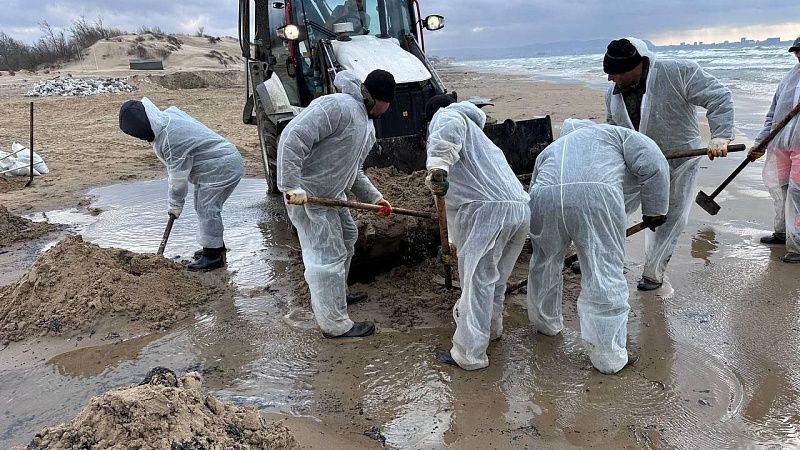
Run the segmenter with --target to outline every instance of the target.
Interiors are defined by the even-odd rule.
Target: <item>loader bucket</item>
[[[515,173],[530,173],[533,169],[536,158],[541,151],[552,142],[553,138],[550,116],[546,116],[515,122],[509,119],[504,122],[485,126],[484,132],[498,147],[502,149],[507,160]],[[364,168],[373,167],[394,167],[403,172],[411,172],[425,169],[426,155],[424,136],[420,135],[411,135],[392,138],[379,139],[376,147],[371,151],[364,164]]]

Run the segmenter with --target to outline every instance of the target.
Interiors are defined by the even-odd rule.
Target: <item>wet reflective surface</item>
[[[634,287],[641,271],[643,236],[632,237],[627,248],[626,273],[631,289],[628,341],[642,355],[638,363],[615,376],[604,376],[591,369],[573,303],[565,305],[566,328],[562,335],[551,338],[529,332],[523,294],[509,297],[503,340],[489,344],[490,368],[473,373],[439,365],[431,356],[437,347],[448,347],[452,330],[449,324],[402,333],[387,329],[368,339],[322,340],[308,310],[294,304],[290,294],[270,287],[297,257],[298,247],[288,225],[279,198],[265,196],[261,181],[244,180],[225,207],[229,272],[240,293],[232,303],[218,305],[169,332],[75,349],[76,342],[0,350],[0,447],[27,441],[38,428],[70,419],[92,395],[139,381],[152,366],[166,365],[177,371],[203,370],[208,388],[223,398],[271,412],[312,417],[321,428],[349,442],[339,448],[375,448],[381,444],[362,435],[371,428],[392,448],[569,448],[587,446],[606,448],[661,448],[800,447],[800,268],[781,263],[782,249],[760,246],[757,238],[771,230],[771,211],[757,177],[744,177],[720,202],[723,211],[712,218],[696,207],[669,268],[666,286],[652,293],[638,293]],[[104,210],[97,216],[65,211],[47,213],[48,220],[73,224],[86,239],[101,245],[155,252],[165,223],[165,183],[158,181],[94,189],[92,207]],[[188,256],[195,250],[193,212],[188,204],[167,246],[167,257]],[[739,161],[726,161],[711,175],[704,172],[700,188],[708,192]],[[350,307],[353,320],[365,320],[365,306]],[[310,447],[325,448],[326,439],[312,434]]]

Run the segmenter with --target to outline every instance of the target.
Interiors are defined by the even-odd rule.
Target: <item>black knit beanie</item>
[[[439,109],[444,108],[448,106],[456,101],[451,95],[445,94],[442,94],[431,97],[426,103],[425,108],[425,115],[426,121],[430,122],[433,118],[433,117]]]
[[[642,61],[642,57],[632,43],[627,39],[612,40],[608,47],[604,57],[603,66],[604,72],[610,75],[613,75],[627,72],[633,69]]]
[[[793,43],[789,49],[789,52],[796,52],[794,51],[800,50],[800,37],[796,38]]]
[[[129,100],[124,103],[120,109],[119,116],[119,126],[122,131],[131,136],[151,142],[155,139],[154,133],[152,129],[143,104],[141,101],[133,100]]]
[[[367,77],[363,84],[369,92],[373,99],[390,103],[394,100],[396,84],[393,75],[385,70],[378,69],[371,72]]]

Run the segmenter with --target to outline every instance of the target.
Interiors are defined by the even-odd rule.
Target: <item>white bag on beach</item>
[[[15,142],[12,146],[12,153],[19,151],[15,156],[19,163],[26,168],[24,175],[29,173],[30,157],[30,150],[20,144]],[[34,171],[34,175],[49,174],[49,169],[41,157],[35,152],[33,153]]]

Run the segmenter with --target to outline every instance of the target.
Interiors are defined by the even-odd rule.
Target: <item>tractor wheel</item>
[[[275,126],[258,107],[256,118],[260,144],[262,161],[265,177],[268,187],[268,193],[277,195],[280,194],[277,184],[277,169],[276,165],[277,159],[277,139]]]

